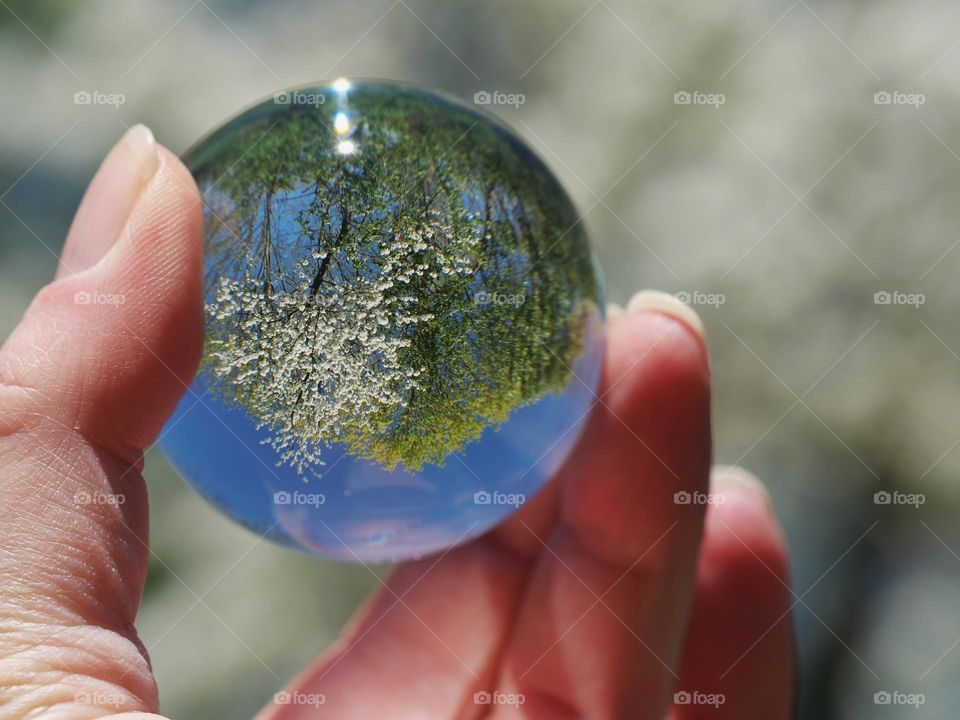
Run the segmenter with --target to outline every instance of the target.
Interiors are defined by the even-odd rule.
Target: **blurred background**
[[[466,98],[489,92],[492,110],[512,125],[558,173],[584,213],[606,272],[610,300],[623,303],[639,288],[654,287],[677,293],[697,308],[707,325],[715,373],[716,460],[748,466],[768,483],[792,547],[801,673],[800,718],[955,717],[960,698],[960,502],[960,322],[960,201],[960,5],[944,0],[838,2],[771,0],[529,0],[458,4],[424,0],[328,1],[128,0],[0,0],[0,339],[7,335],[37,289],[49,280],[73,212],[101,158],[129,125],[143,120],[177,153],[238,110],[281,88],[344,75],[397,78],[440,87]],[[329,643],[384,570],[318,561],[267,544],[219,516],[177,478],[158,452],[150,451],[146,473],[152,496],[153,565],[139,626],[157,669],[164,713],[172,717],[249,717],[288,678]],[[883,693],[923,693],[923,706],[883,705]]]

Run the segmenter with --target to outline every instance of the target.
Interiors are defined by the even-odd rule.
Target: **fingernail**
[[[630,300],[625,311],[629,314],[645,311],[656,312],[668,315],[682,322],[702,338],[705,334],[704,327],[698,314],[689,306],[682,302],[674,296],[660,291],[652,290],[644,290],[636,293]]]
[[[100,259],[99,264],[104,263],[108,257],[115,256],[121,253],[121,248],[129,245],[131,237],[127,223],[142,195],[146,187],[156,174],[159,166],[159,155],[156,141],[152,132],[147,126],[138,123],[128,129],[111,154],[116,153],[122,155],[124,160],[127,186],[124,196],[117,196],[117,217],[122,220],[121,230],[115,240]]]
[[[128,148],[131,154],[131,167],[139,181],[141,189],[149,182],[156,173],[159,163],[156,141],[151,130],[143,124],[138,123],[128,129],[120,142]]]
[[[148,184],[157,173],[160,163],[158,146],[151,131],[145,125],[137,124],[127,130],[104,160],[84,196],[68,235],[57,273],[58,277],[74,275],[91,267],[101,260],[116,243],[134,207]]]
[[[768,490],[759,478],[743,468],[738,466],[717,465],[711,470],[711,485],[715,487],[722,485],[735,485],[744,489],[762,499],[768,508],[772,508],[772,502]]]
[[[621,317],[625,314],[625,310],[621,305],[614,303],[608,303],[606,307],[606,315],[608,320],[613,320]]]

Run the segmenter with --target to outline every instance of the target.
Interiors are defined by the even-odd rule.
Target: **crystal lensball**
[[[442,550],[487,531],[535,494],[568,457],[595,397],[603,351],[602,289],[591,250],[572,202],[544,164],[515,134],[494,118],[450,97],[401,83],[341,81],[282,93],[238,115],[194,147],[185,158],[204,200],[206,342],[199,374],[162,433],[161,448],[185,479],[219,510],[269,539],[318,555],[357,561],[396,561]]]

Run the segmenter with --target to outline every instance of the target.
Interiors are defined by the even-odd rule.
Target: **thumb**
[[[133,625],[142,594],[148,556],[146,491],[139,472],[143,449],[153,442],[195,372],[202,346],[202,225],[199,196],[189,172],[170,152],[156,144],[147,128],[137,126],[128,132],[103,163],[85,195],[68,238],[56,280],[41,290],[0,353],[0,584],[0,716],[90,718],[117,713],[156,712],[156,690],[145,653]]]
[[[196,186],[188,171],[171,153],[156,144],[149,130],[135,125],[107,157],[85,195],[65,247],[57,280],[40,291],[21,322],[0,352],[0,383],[29,390],[37,412],[57,418],[123,458],[134,457],[153,441],[195,372],[202,343],[202,220]]]

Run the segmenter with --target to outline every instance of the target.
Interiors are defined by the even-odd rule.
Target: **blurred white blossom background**
[[[583,211],[606,271],[610,300],[623,303],[640,287],[682,293],[703,316],[711,342],[715,377],[716,460],[746,465],[767,480],[793,549],[803,718],[949,717],[960,700],[960,562],[960,402],[960,282],[960,5],[946,1],[691,0],[530,0],[459,4],[424,0],[326,1],[132,0],[1,0],[0,22],[0,337],[6,336],[38,288],[48,280],[82,190],[106,151],[128,126],[141,120],[178,153],[234,112],[282,88],[340,76],[396,78],[441,87],[469,99],[481,91],[523,95],[523,103],[490,105],[553,166]],[[301,665],[331,642],[355,605],[378,582],[369,569],[312,560],[267,544],[223,519],[184,486],[155,451],[148,458],[155,557],[139,626],[158,673],[164,712],[173,717],[248,717]],[[922,707],[875,706],[875,692],[923,693]],[[899,494],[918,494],[923,504],[901,504]]]

